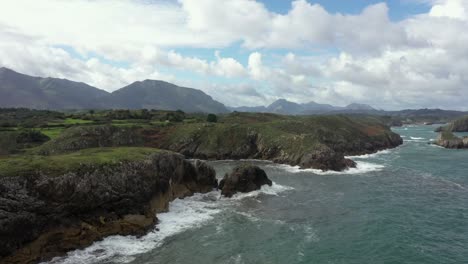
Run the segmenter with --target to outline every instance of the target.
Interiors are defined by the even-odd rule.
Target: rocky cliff
[[[0,263],[34,263],[63,254],[70,250],[87,246],[93,242],[109,235],[141,235],[157,223],[156,213],[167,210],[168,203],[175,199],[191,195],[196,192],[208,192],[217,186],[215,172],[211,167],[200,161],[192,163],[184,159],[182,155],[158,150],[142,148],[129,148],[90,150],[59,156],[10,158],[0,160]]]
[[[146,128],[125,128],[106,125],[102,126],[86,126],[70,128],[64,132],[57,138],[43,145],[39,150],[39,154],[49,154],[60,153],[92,147],[141,146],[153,147],[178,152],[188,157],[204,159],[241,159],[250,158],[268,160],[284,164],[297,165],[303,168],[311,168],[340,171],[356,165],[344,156],[372,153],[383,149],[392,148],[402,144],[402,139],[378,119],[359,117],[332,116],[296,117],[264,114],[234,113],[224,117],[217,123],[179,123],[165,126]]]
[[[440,132],[437,139],[434,143],[435,144],[441,146],[445,148],[455,149],[459,149],[468,148],[468,137],[464,137],[462,138],[458,137],[451,132],[447,131],[444,131]]]
[[[292,117],[280,116],[269,114],[253,114],[237,113],[229,116],[223,123],[213,124],[187,124],[144,131],[145,144],[182,153],[187,156],[204,159],[238,159],[249,158],[269,160],[278,163],[293,165],[298,165],[303,168],[311,168],[340,171],[356,165],[353,161],[345,159],[344,155],[354,155],[372,153],[383,149],[392,148],[402,144],[402,139],[383,124],[372,119],[352,118],[340,116]]]
[[[468,132],[468,116],[464,116],[466,117],[462,117],[452,122],[445,126],[437,128],[436,131],[437,132],[445,131],[454,132]]]
[[[264,170],[257,166],[251,165],[241,165],[234,168],[230,174],[226,174],[219,184],[219,189],[221,190],[221,194],[227,197],[231,197],[238,192],[246,193],[252,191],[259,190],[263,185],[267,185],[272,186],[272,182],[267,176]]]

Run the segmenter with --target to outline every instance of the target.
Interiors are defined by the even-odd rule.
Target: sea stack
[[[234,168],[230,174],[226,174],[219,184],[219,189],[221,190],[221,194],[227,197],[231,197],[238,192],[246,193],[252,191],[259,190],[263,185],[267,185],[271,186],[272,182],[267,176],[264,170],[257,166],[251,165],[241,165]]]

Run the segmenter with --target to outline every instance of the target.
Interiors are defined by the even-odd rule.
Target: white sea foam
[[[414,137],[410,136],[411,139],[414,140],[423,140],[426,138],[420,137]]]
[[[221,197],[221,200],[240,200],[249,197],[256,197],[260,195],[260,194],[264,194],[268,195],[277,196],[281,193],[289,190],[293,190],[294,188],[287,186],[280,185],[275,183],[271,186],[266,185],[262,186],[260,190],[254,191],[247,193],[237,193],[232,196],[234,197],[229,198]]]
[[[282,164],[278,164],[274,166],[287,171],[291,173],[301,173],[308,172],[321,175],[325,175],[346,174],[362,174],[375,171],[381,171],[385,166],[383,165],[372,163],[361,161],[356,161],[356,168],[350,168],[343,171],[324,171],[316,169],[302,169],[298,166],[293,166]]]
[[[369,154],[358,155],[354,156],[347,156],[344,158],[355,159],[361,159],[374,158],[378,156],[391,153],[391,149],[387,149],[385,150],[384,150]]]
[[[157,227],[159,231],[154,230],[144,236],[138,238],[134,236],[110,236],[101,241],[95,243],[85,249],[69,252],[67,256],[54,259],[47,264],[88,264],[97,263],[103,261],[111,261],[114,263],[127,263],[133,261],[136,255],[144,253],[158,247],[163,244],[165,239],[169,237],[190,229],[202,226],[214,218],[219,213],[228,208],[227,203],[235,203],[247,197],[255,197],[261,194],[270,195],[278,195],[282,192],[293,189],[292,187],[284,186],[275,183],[271,186],[263,186],[260,190],[244,194],[236,194],[232,199],[222,198],[219,191],[215,191],[205,194],[199,194],[183,199],[177,199],[170,203],[169,212],[158,214],[159,223]]]

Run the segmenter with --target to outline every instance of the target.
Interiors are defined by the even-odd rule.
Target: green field
[[[120,147],[116,148],[97,148],[87,149],[65,154],[49,156],[35,155],[12,155],[8,157],[4,157],[0,158],[0,176],[15,176],[40,170],[40,171],[48,174],[49,175],[57,175],[68,171],[77,170],[82,166],[91,165],[95,166],[126,161],[142,160],[143,159],[151,154],[160,152],[161,150],[152,148],[136,147]]]

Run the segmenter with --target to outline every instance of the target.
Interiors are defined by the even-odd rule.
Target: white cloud
[[[140,79],[161,79],[200,88],[224,102],[235,104],[256,104],[281,97],[303,102],[311,100],[328,103],[345,104],[355,101],[365,102],[388,108],[437,106],[449,108],[466,108],[468,73],[468,0],[420,0],[432,5],[426,14],[415,15],[398,22],[390,21],[386,3],[370,5],[357,14],[330,13],[321,6],[304,0],[293,1],[289,11],[281,14],[270,11],[262,3],[252,0],[181,0],[177,1],[111,0],[94,1],[84,0],[62,1],[4,0],[0,5],[0,64],[28,74],[68,78],[111,90]],[[213,54],[212,58],[183,55],[186,47],[207,49]],[[242,65],[240,59],[223,51],[226,47],[237,48],[239,44],[243,54],[249,54],[247,65]],[[174,70],[198,74],[203,81],[174,78]],[[221,83],[212,82],[213,75],[228,80]],[[68,51],[65,46],[73,48],[82,58]],[[275,48],[291,52],[275,54]]]
[[[467,1],[461,0],[452,0],[448,1],[439,1],[440,3],[434,5],[431,9],[429,14],[430,16],[439,17],[446,17],[465,20],[467,19],[468,5]]]

